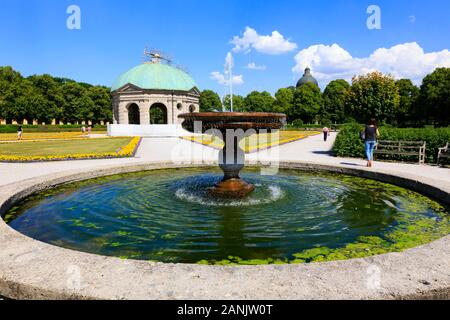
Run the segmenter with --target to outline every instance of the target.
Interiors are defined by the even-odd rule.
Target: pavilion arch
[[[189,107],[189,111],[190,113],[194,113],[196,110],[196,109],[195,105],[191,104]]]
[[[169,124],[168,123],[168,110],[166,106],[162,103],[154,103],[150,108],[149,112],[150,114],[150,124],[155,125]]]
[[[127,106],[128,114],[128,124],[135,125],[140,125],[140,110],[138,105],[134,103],[131,104]]]

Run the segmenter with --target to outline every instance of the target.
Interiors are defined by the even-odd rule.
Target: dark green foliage
[[[239,95],[233,95],[233,111],[236,112],[241,112],[245,111],[245,98]],[[229,94],[225,96],[223,103],[225,110],[231,110],[230,97],[230,95]]]
[[[103,86],[94,86],[84,83],[79,83],[69,79],[59,78],[55,78],[49,75],[35,75],[25,78],[19,73],[15,71],[10,67],[0,67],[0,118],[6,119],[9,123],[15,120],[21,123],[25,120],[29,122],[36,120],[40,123],[51,123],[52,119],[61,120],[66,122],[85,121],[92,121],[95,123],[102,121],[112,121],[112,111],[110,89]]]
[[[351,115],[360,122],[366,123],[372,118],[376,118],[381,123],[392,123],[398,108],[400,99],[398,88],[393,77],[388,75],[384,75],[379,72],[373,72],[365,75],[354,77],[352,81],[352,85],[345,98],[346,108],[346,112]]]
[[[425,123],[438,125],[441,126],[446,126],[450,124],[450,68],[438,68],[433,72],[425,77],[421,86],[417,109],[418,117],[422,117],[422,119]]]
[[[283,113],[287,115],[288,117],[288,122],[295,121],[299,121],[304,122],[300,119],[295,119],[293,116],[292,111],[293,113],[293,108],[294,94],[296,89],[294,87],[290,87],[288,88],[282,88],[280,89],[275,93],[274,112]]]
[[[201,112],[222,111],[222,105],[221,100],[218,94],[215,92],[211,90],[205,90],[201,92],[200,99],[199,104],[200,102],[200,110]]]
[[[338,79],[330,82],[327,86],[323,94],[323,108],[321,112],[321,117],[329,120],[333,123],[344,123],[347,119],[345,112],[345,97],[351,85],[346,81],[342,79]]]
[[[298,88],[297,88],[294,94],[293,103],[293,109],[291,114],[291,119],[296,119],[300,118],[307,123],[312,123],[318,121],[319,113],[323,106],[323,99],[319,87],[311,83],[307,83]]]
[[[450,128],[402,128],[380,127],[380,140],[403,141],[426,141],[426,163],[436,163],[437,160],[438,148],[444,147],[447,142],[450,142]],[[353,157],[364,158],[364,147],[363,143],[359,137],[359,134],[364,127],[364,126],[357,124],[353,124],[344,126],[339,133],[334,146],[333,150],[336,156],[345,157]],[[389,159],[396,160],[407,160],[409,159],[403,156],[394,157],[390,156]]]
[[[413,84],[411,80],[407,79],[401,79],[396,82],[400,97],[399,107],[398,107],[395,118],[397,125],[405,125],[409,123],[417,122],[417,118],[414,117],[416,114],[414,109],[419,95],[419,88]]]
[[[261,92],[253,91],[244,99],[245,103],[245,111],[250,112],[271,112],[273,111],[275,99],[271,95],[269,92],[265,91]]]
[[[363,142],[360,138],[360,133],[364,126],[354,123],[356,124],[350,124],[342,127],[336,139],[333,149],[334,154],[339,157],[353,157],[364,158],[364,146]]]

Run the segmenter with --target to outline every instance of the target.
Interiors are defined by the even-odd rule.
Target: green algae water
[[[263,176],[256,168],[243,171],[243,178],[256,186],[255,192],[243,199],[216,199],[208,196],[206,189],[221,180],[222,173],[213,169],[171,169],[119,175],[66,185],[32,196],[12,208],[4,218],[11,227],[28,236],[54,245],[86,252],[117,257],[171,263],[189,263],[233,265],[300,263],[349,259],[403,250],[433,241],[450,233],[450,218],[448,209],[420,194],[388,184],[350,176],[322,173],[311,173],[294,170],[282,170],[276,176]]]

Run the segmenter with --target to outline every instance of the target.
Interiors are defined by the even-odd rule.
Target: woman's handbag
[[[366,136],[365,132],[366,130],[365,129],[361,131],[360,134],[360,138],[361,140],[365,140]]]

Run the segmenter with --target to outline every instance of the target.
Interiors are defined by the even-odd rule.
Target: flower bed
[[[92,159],[101,159],[116,158],[133,157],[137,150],[141,141],[141,137],[133,137],[128,144],[122,147],[118,150],[114,152],[84,153],[79,153],[60,155],[20,155],[10,155],[0,154],[0,161],[5,162],[28,162],[51,161],[73,160]]]
[[[320,134],[316,131],[280,131],[279,133],[269,134],[265,134],[253,135],[244,139],[240,144],[241,148],[247,153],[250,153],[295,141],[303,139],[310,136]],[[211,147],[218,149],[223,149],[223,142],[219,138],[208,135],[203,135],[201,136],[194,136],[182,137],[183,139],[202,144]]]

